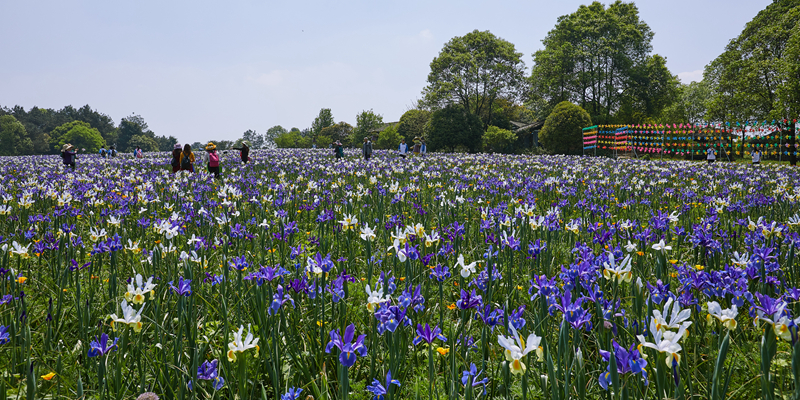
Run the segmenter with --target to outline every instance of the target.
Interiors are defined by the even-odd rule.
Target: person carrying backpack
[[[106,151],[105,146],[102,146],[99,151],[99,155],[103,158],[107,158],[107,149]]]
[[[362,147],[362,153],[366,162],[367,161],[371,158],[373,148],[372,147],[372,143],[369,139],[369,137],[365,137],[364,139],[364,143]]]
[[[175,173],[181,170],[181,160],[182,148],[180,144],[176,143],[172,152],[172,159],[171,164],[172,168],[172,172]]]
[[[180,157],[180,169],[184,171],[189,171],[193,173],[194,171],[193,164],[195,161],[195,156],[191,150],[191,146],[187,143],[184,147]]]
[[[111,157],[115,157],[117,156],[117,152],[114,145],[113,144],[110,148],[109,152],[109,156]]]
[[[220,159],[219,155],[216,150],[216,146],[213,142],[209,142],[205,148],[208,154],[208,172],[213,173],[216,179],[220,179]]]
[[[713,144],[712,144],[708,147],[707,152],[707,160],[708,164],[711,164],[715,162],[717,152],[716,151],[713,146]]]
[[[144,158],[143,157],[143,152],[139,145],[138,145],[134,151],[134,157],[140,159]]]

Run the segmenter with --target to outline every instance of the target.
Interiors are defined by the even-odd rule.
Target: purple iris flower
[[[635,344],[632,344],[628,350],[620,346],[616,341],[612,339],[617,371],[620,374],[631,373],[636,374],[640,374],[644,380],[646,385],[648,385],[647,373],[645,368],[648,364],[646,360],[642,358]],[[599,379],[599,384],[606,390],[608,390],[611,374],[611,365],[609,364],[606,372],[601,373]],[[605,363],[610,361],[611,353],[600,349],[599,351]]]
[[[8,331],[8,326],[4,326],[0,325],[0,345],[7,344],[10,340],[10,334]]]
[[[468,385],[468,384],[472,387],[483,385],[485,394],[486,388],[486,383],[488,382],[488,378],[478,379],[483,371],[478,371],[476,365],[473,363],[471,363],[470,368],[462,372],[462,385]]]
[[[413,341],[413,345],[417,345],[424,340],[426,343],[431,344],[434,340],[439,339],[443,342],[447,341],[446,337],[442,335],[441,330],[438,325],[433,329],[426,323],[424,327],[422,325],[418,324],[416,329],[417,335]]]
[[[173,280],[168,283],[173,292],[178,295],[187,297],[191,295],[191,289],[190,285],[191,281],[190,279],[184,279],[183,277],[179,277],[179,281],[177,287],[173,285]]]
[[[414,311],[417,312],[423,311],[425,308],[424,304],[425,300],[421,293],[421,284],[416,287],[416,289],[412,286],[408,287],[401,295],[398,299],[399,305],[404,308],[409,308],[407,307],[413,306]]]
[[[288,293],[284,295],[284,288],[280,285],[278,285],[276,292],[273,296],[273,300],[269,309],[268,310],[268,315],[276,314],[280,309],[286,302],[290,302],[294,308],[294,301]]]
[[[455,303],[459,308],[463,310],[475,308],[479,307],[482,303],[482,297],[476,294],[475,288],[470,292],[461,289],[461,298]]]
[[[205,360],[202,365],[198,369],[198,379],[205,380],[209,380],[213,381],[213,385],[215,390],[219,390],[223,387],[225,382],[223,378],[219,376],[218,365],[218,361],[216,359],[210,362]]]
[[[236,269],[237,270],[242,271],[248,268],[251,265],[247,262],[245,254],[240,257],[232,257],[231,261],[229,263],[230,268]]]
[[[280,400],[297,400],[302,392],[303,392],[303,388],[295,388],[293,387],[288,389],[286,393],[282,395]]]
[[[376,319],[379,321],[378,332],[381,335],[387,330],[394,332],[400,325],[407,326],[411,324],[411,320],[407,317],[407,310],[397,306],[382,306],[375,314]]]
[[[374,395],[373,400],[383,400],[389,389],[392,384],[399,386],[402,386],[398,380],[392,379],[391,375],[391,371],[388,371],[386,376],[385,387],[381,382],[376,379],[374,379],[372,384],[366,387],[366,390],[370,392]]]
[[[342,365],[348,368],[355,363],[357,356],[366,357],[367,350],[364,344],[365,335],[359,335],[353,343],[355,330],[355,326],[351,324],[346,329],[343,337],[338,329],[330,331],[330,340],[325,349],[326,353],[330,353],[334,346],[340,350],[339,360]]]
[[[430,275],[431,279],[434,279],[439,282],[443,282],[447,279],[451,277],[451,274],[448,267],[441,264],[437,264],[437,266],[431,270]]]
[[[546,251],[547,247],[547,243],[540,240],[542,239],[538,239],[534,242],[530,242],[528,248],[528,254],[535,259],[541,252]]]
[[[259,270],[248,275],[243,278],[246,280],[251,280],[255,279],[258,286],[260,286],[266,281],[271,281],[281,276],[289,274],[289,271],[279,265],[276,267],[263,267]]]
[[[90,343],[90,348],[88,352],[88,357],[95,357],[104,355],[115,349],[117,346],[118,337],[114,339],[113,343],[109,344],[109,338],[107,334],[103,333],[99,339],[95,336],[95,340]]]
[[[10,303],[12,301],[13,297],[13,296],[9,294],[1,297],[0,298],[0,305],[2,305]]]
[[[778,313],[783,312],[786,306],[786,302],[780,298],[774,299],[767,295],[763,295],[760,293],[755,293],[755,296],[758,298],[760,305],[754,305],[755,309],[770,317]]]
[[[581,305],[584,300],[584,297],[579,298],[574,302],[571,301],[571,292],[567,291],[560,297],[560,304],[555,304],[554,307],[562,312],[565,321],[569,323],[576,330],[581,329],[584,325],[588,324],[586,328],[587,331],[591,330],[592,325],[591,322],[591,315],[582,308]]]
[[[673,296],[669,289],[670,284],[663,284],[662,280],[657,280],[656,286],[652,286],[648,281],[647,285],[648,289],[651,295],[651,300],[656,304],[660,304],[664,302],[668,297],[673,297]]]
[[[521,305],[508,316],[509,322],[516,330],[520,330],[526,325],[526,321],[523,317],[523,314],[526,307],[525,305]]]
[[[501,309],[496,309],[492,310],[492,304],[486,304],[486,305],[479,307],[475,313],[475,319],[483,321],[486,326],[490,327],[491,332],[495,326],[501,322],[503,313]]]

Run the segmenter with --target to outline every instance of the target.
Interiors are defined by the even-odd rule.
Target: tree
[[[141,135],[135,135],[130,139],[128,143],[129,149],[132,152],[137,146],[141,148],[143,152],[152,152],[159,151],[159,147],[158,143],[155,139],[143,134]]]
[[[11,156],[33,154],[33,145],[30,139],[27,135],[24,125],[17,120],[13,115],[2,115],[0,118],[0,143],[4,143],[0,148],[0,156]]]
[[[596,1],[589,6],[581,5],[575,13],[559,17],[555,28],[549,32],[543,41],[544,49],[536,52],[533,57],[534,63],[531,78],[532,91],[530,101],[540,107],[542,100],[550,109],[564,100],[576,103],[589,112],[593,120],[599,123],[614,123],[621,107],[628,107],[619,117],[626,118],[633,116],[639,118],[656,117],[669,101],[671,92],[678,83],[666,69],[663,57],[651,55],[653,33],[648,25],[639,18],[638,8],[632,3],[624,3],[619,0],[607,7]]]
[[[323,142],[326,146],[332,142],[337,141],[341,141],[345,146],[349,146],[351,143],[351,138],[353,130],[352,126],[345,122],[341,122],[322,129],[316,136],[318,146],[322,147]],[[331,140],[320,141],[319,136],[325,136]]]
[[[397,132],[400,137],[410,141],[415,137],[421,137],[424,135],[425,127],[429,120],[430,120],[431,112],[425,110],[413,109],[405,112],[401,117],[397,127]]]
[[[399,135],[398,131],[394,126],[390,125],[384,129],[379,133],[377,141],[375,143],[375,149],[385,149],[389,150],[398,149],[400,143],[403,138]]]
[[[364,110],[356,116],[356,127],[353,129],[351,137],[349,139],[350,144],[357,145],[363,141],[363,138],[369,136],[371,131],[379,128],[383,126],[383,118],[380,114],[376,114],[371,110]]]
[[[154,139],[158,146],[158,151],[169,151],[173,150],[174,146],[179,141],[173,136],[166,137],[164,136],[156,136]]]
[[[52,148],[57,151],[61,149],[65,143],[69,143],[78,149],[86,149],[86,152],[91,153],[98,152],[100,148],[106,144],[98,130],[91,127],[88,123],[81,121],[73,121],[64,124],[54,129],[51,133],[50,139]]]
[[[334,119],[330,108],[322,108],[317,116],[314,121],[311,128],[311,133],[315,136],[319,134],[323,129],[328,127],[334,125]]]
[[[783,115],[792,119],[796,119],[800,114],[800,62],[783,62],[780,71],[782,78],[783,85],[779,86],[777,90]],[[787,43],[785,54],[786,59],[791,60],[800,60],[800,20],[792,30],[792,34]]]
[[[301,135],[301,131],[297,130],[292,131],[281,134],[275,139],[275,143],[278,148],[307,148],[311,147],[311,140],[309,137],[305,137]]]
[[[517,135],[510,130],[499,128],[495,126],[490,126],[484,134],[483,137],[483,141],[484,151],[503,153],[509,152],[511,146],[517,139]]]
[[[706,109],[710,96],[710,91],[707,84],[703,81],[699,82],[692,82],[688,84],[681,84],[677,90],[677,98],[670,107],[664,110],[661,122],[669,122],[684,121],[694,124],[699,123],[705,120]]]
[[[135,145],[131,146],[130,142],[134,136],[146,136],[152,138],[155,136],[152,131],[149,130],[147,124],[141,116],[137,115],[132,115],[121,119],[118,130],[117,149],[121,151],[132,151],[135,149]]]
[[[467,113],[481,116],[484,110],[491,110],[494,100],[501,96],[512,101],[523,95],[525,83],[522,53],[517,52],[513,44],[494,35],[488,31],[475,30],[462,37],[455,37],[448,42],[430,65],[431,69],[427,79],[428,84],[423,91],[425,102],[436,109],[452,103],[460,103]],[[484,127],[492,124],[492,115],[490,111],[487,119],[483,121]]]
[[[93,128],[99,131],[103,138],[108,143],[113,143],[116,139],[116,129],[112,118],[107,115],[94,110],[87,104],[80,108],[76,109],[70,105],[58,111],[58,113],[64,115],[65,118],[71,121],[80,121],[88,123]]]
[[[287,132],[287,130],[280,125],[276,125],[268,129],[267,130],[264,136],[265,147],[275,147],[275,141],[277,137]],[[297,128],[292,128],[295,129]]]
[[[249,129],[243,133],[242,139],[250,142],[250,147],[254,149],[259,149],[264,147],[264,136],[257,134],[257,132]]]
[[[460,146],[464,146],[471,152],[476,152],[481,148],[483,131],[481,121],[475,114],[467,112],[465,108],[458,104],[451,104],[442,109],[433,112],[428,127],[428,132],[426,133],[427,145],[431,151],[436,151],[440,150],[453,151]]]
[[[705,68],[704,79],[709,85],[713,94],[707,110],[712,121],[735,121],[784,119],[786,110],[779,100],[779,94],[784,86],[793,84],[781,73],[787,69],[786,64],[796,64],[798,59],[790,57],[790,39],[797,34],[797,22],[800,17],[800,0],[781,0],[774,1],[747,23],[742,33],[727,45],[724,52]]]
[[[587,111],[580,107],[567,101],[558,104],[547,118],[543,127],[539,134],[539,141],[546,150],[553,154],[580,154],[582,149],[582,129],[591,125],[591,118]]]

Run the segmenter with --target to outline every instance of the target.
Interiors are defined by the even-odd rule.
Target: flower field
[[[800,173],[792,167],[568,157],[437,154],[402,159],[378,150],[367,164],[354,152],[337,161],[326,150],[266,150],[251,152],[253,163],[243,166],[231,154],[223,160],[222,180],[204,172],[170,174],[169,155],[153,154],[143,160],[81,156],[75,173],[66,172],[56,156],[3,158],[0,171],[0,399],[134,399],[149,391],[163,399],[451,399],[754,399],[800,399],[800,266],[796,253],[800,245]]]

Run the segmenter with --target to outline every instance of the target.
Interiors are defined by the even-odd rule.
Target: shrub
[[[553,110],[547,118],[543,127],[539,134],[539,142],[552,154],[581,154],[582,146],[582,129],[591,125],[591,119],[588,113],[582,108],[567,101],[558,104]]]
[[[517,135],[512,131],[494,126],[489,126],[483,137],[483,141],[484,151],[491,152],[506,153],[510,152],[512,145],[517,139]]]

